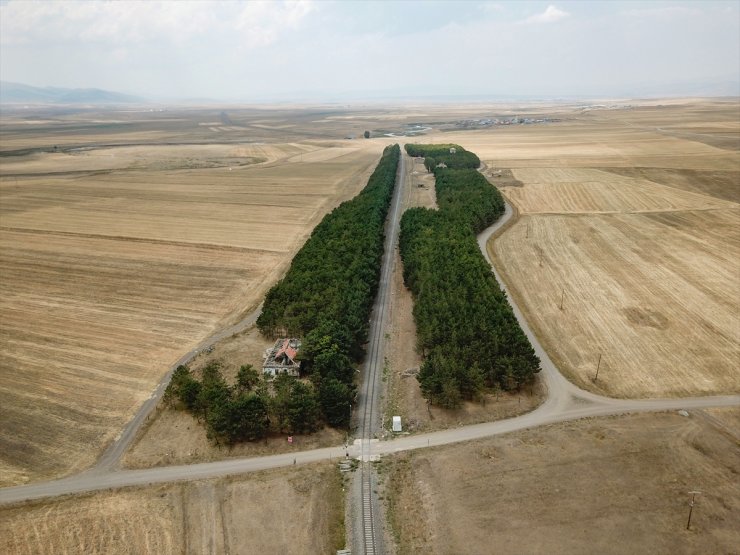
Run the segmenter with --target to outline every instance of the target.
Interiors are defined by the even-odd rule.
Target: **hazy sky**
[[[740,73],[740,1],[662,2],[559,1],[555,2],[390,2],[338,2],[307,0],[263,2],[168,1],[164,2],[85,2],[11,0],[0,2],[0,79],[40,86],[97,87],[151,97],[206,97],[231,100],[335,99],[386,96],[445,95],[616,96],[669,87],[677,83],[737,81]]]

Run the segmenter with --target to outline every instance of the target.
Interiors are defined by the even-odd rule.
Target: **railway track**
[[[378,536],[378,532],[382,531],[382,526],[376,526],[377,505],[373,487],[374,473],[370,464],[373,458],[372,441],[380,427],[380,412],[379,408],[381,379],[385,360],[384,351],[386,321],[389,305],[392,275],[399,229],[401,199],[405,177],[405,154],[401,148],[395,188],[386,226],[386,233],[379,286],[372,315],[368,343],[368,350],[365,362],[358,413],[360,437],[361,482],[360,499],[355,499],[355,504],[359,503],[362,522],[362,544],[365,554],[382,553],[382,540]]]
[[[367,360],[365,377],[355,418],[362,438],[355,444],[250,458],[230,459],[205,463],[131,470],[120,470],[117,463],[130,438],[122,437],[103,460],[94,468],[66,478],[24,485],[0,488],[0,506],[103,490],[223,477],[322,461],[335,461],[343,457],[357,457],[362,461],[358,478],[361,482],[352,501],[361,524],[353,521],[355,553],[382,553],[382,521],[376,519],[373,474],[369,462],[373,457],[479,439],[566,421],[641,412],[684,410],[697,411],[707,408],[740,406],[740,395],[632,400],[602,397],[580,389],[562,376],[532,332],[513,298],[509,297],[514,313],[543,363],[540,378],[547,389],[547,399],[538,409],[518,417],[398,438],[375,445],[371,441],[375,432],[374,418],[379,414],[376,405],[382,368],[377,363],[382,361],[383,322],[387,305],[388,279],[392,271],[393,255],[405,169],[403,156],[399,164],[399,176],[387,230],[386,254],[382,271],[383,278],[374,310],[369,341],[376,365],[369,369],[370,355]],[[512,217],[511,207],[507,205],[506,214],[496,223],[479,235],[479,246],[488,260],[486,245],[489,238]],[[259,308],[236,326],[246,325],[249,318],[256,318]],[[202,342],[201,348],[215,340],[217,336]],[[504,291],[506,286],[492,268]],[[369,396],[372,400],[369,407],[364,400]],[[372,376],[374,385],[370,387],[368,380]],[[147,415],[146,406],[139,413]],[[231,333],[231,328],[221,333]]]
[[[362,503],[363,525],[363,538],[365,555],[375,555],[376,551],[375,528],[372,505],[373,505],[371,476],[366,477],[363,469],[362,486]]]

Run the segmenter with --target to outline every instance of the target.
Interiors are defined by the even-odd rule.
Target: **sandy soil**
[[[482,441],[394,456],[379,464],[386,483],[383,492],[389,506],[389,519],[398,542],[397,553],[550,553],[554,554],[629,553],[735,553],[740,540],[736,524],[740,515],[740,490],[736,476],[740,472],[737,428],[732,435],[697,411],[686,417],[675,414],[648,414],[588,420],[545,427]],[[702,491],[694,508],[690,530],[686,531],[689,491]],[[737,422],[739,410],[726,408],[719,418]]]
[[[328,553],[344,545],[342,477],[334,466],[326,464],[257,473],[247,476],[100,493],[0,509],[0,551],[9,555],[73,553],[100,554],[133,554],[146,553],[199,555],[205,553]]]
[[[383,411],[385,428],[390,430],[392,415],[401,416],[404,431],[413,433],[448,428],[468,424],[495,420],[510,417],[530,411],[543,401],[543,392],[537,385],[518,394],[499,393],[486,395],[482,403],[465,402],[461,408],[452,410],[427,405],[415,375],[421,365],[421,359],[416,350],[416,329],[413,317],[413,296],[403,283],[403,266],[397,251],[392,281],[389,326],[386,336],[387,362],[384,372],[384,380],[386,388]],[[404,209],[416,206],[436,208],[436,200],[433,175],[426,171],[421,160],[414,160],[413,164],[407,165],[408,170],[406,195],[404,199]]]

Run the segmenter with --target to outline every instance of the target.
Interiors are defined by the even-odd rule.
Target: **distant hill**
[[[36,87],[19,83],[0,81],[0,103],[6,104],[15,103],[43,103],[66,104],[112,104],[135,103],[144,102],[143,98],[121,93],[92,88],[78,88],[74,89],[53,87]]]

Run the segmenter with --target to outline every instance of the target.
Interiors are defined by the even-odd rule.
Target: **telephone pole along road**
[[[541,377],[547,389],[547,400],[534,411],[513,418],[372,443],[372,456],[378,456],[404,451],[484,438],[549,424],[589,417],[607,416],[627,413],[740,406],[740,395],[636,400],[614,399],[601,396],[582,390],[565,379],[559,372],[532,332],[514,300],[509,296],[514,313],[541,361]],[[321,461],[336,461],[348,452],[354,459],[370,455],[370,441],[347,447],[342,446],[254,458],[237,459],[190,465],[172,466],[138,470],[118,470],[99,464],[91,470],[64,479],[0,489],[0,504],[5,504],[112,488],[211,478],[246,473],[292,465],[294,460],[298,463],[309,463]],[[479,246],[489,262],[486,246],[488,239],[512,217],[512,211],[507,202],[505,213],[501,219],[478,236]],[[507,290],[500,277],[496,275],[502,289]]]

